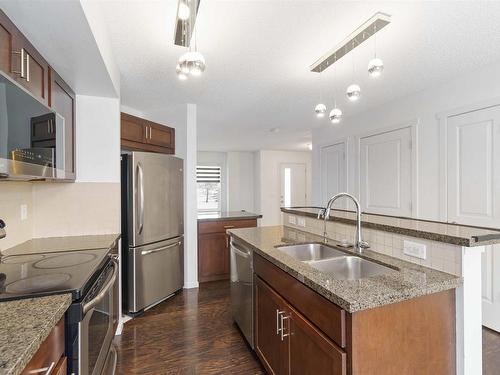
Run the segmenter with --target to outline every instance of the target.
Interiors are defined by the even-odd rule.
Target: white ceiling
[[[172,124],[185,122],[185,103],[198,104],[198,143],[201,150],[306,149],[312,127],[329,126],[328,119],[317,120],[312,112],[320,93],[319,75],[308,71],[309,65],[339,42],[377,11],[392,14],[393,22],[378,34],[378,55],[384,60],[386,68],[381,78],[374,80],[367,77],[366,66],[374,49],[370,41],[337,62],[337,83],[333,86],[333,68],[322,74],[323,97],[328,107],[332,107],[334,86],[337,91],[337,101],[347,117],[450,79],[463,73],[500,60],[500,2],[470,1],[437,2],[315,1],[278,1],[201,0],[197,23],[199,48],[207,59],[207,69],[202,77],[185,82],[178,81],[175,74],[175,66],[184,49],[172,44],[177,0],[107,0],[100,2],[115,58],[121,74],[122,104],[150,114],[163,113]],[[52,27],[51,40],[46,37],[48,30],[32,30],[30,37],[37,38],[60,54],[71,47],[66,41],[60,46],[53,42],[65,30],[70,35],[72,15],[47,18],[60,26]],[[349,103],[344,95],[345,89],[352,80],[352,60],[356,65],[355,81],[362,86],[362,98],[357,104]],[[24,2],[0,0],[14,12],[24,4],[41,4],[41,1]],[[70,2],[50,1],[55,8]],[[24,20],[28,29],[38,21]],[[270,133],[270,128],[280,127],[279,133]],[[23,22],[23,11],[17,11],[17,17]],[[83,70],[86,65],[74,60]],[[74,15],[81,25],[80,16]]]

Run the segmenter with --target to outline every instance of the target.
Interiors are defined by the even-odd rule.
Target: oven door
[[[112,258],[111,265],[113,266],[107,268],[99,278],[102,282],[99,291],[95,292],[95,297],[83,305],[83,319],[78,323],[79,345],[79,375],[101,375],[109,352],[114,335],[114,316],[116,307],[113,302],[115,290],[114,285],[116,281],[118,272],[118,264],[116,260]]]

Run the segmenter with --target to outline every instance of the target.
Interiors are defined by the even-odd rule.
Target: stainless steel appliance
[[[68,358],[68,373],[78,375],[108,375],[113,373],[116,366],[111,345],[118,322],[118,284],[117,280],[119,268],[117,258],[117,244],[111,249],[89,249],[85,250],[24,254],[1,257],[0,268],[0,301],[71,292],[73,301],[65,315],[65,351]]]
[[[75,178],[74,168],[73,129],[66,124],[63,117],[41,102],[23,87],[0,71],[0,86],[4,95],[4,100],[0,100],[0,178],[11,180],[62,179],[70,180]]]
[[[253,287],[253,250],[232,239],[230,247],[231,268],[230,289],[231,307],[233,319],[238,326],[251,347],[254,348],[254,330],[253,307],[254,300]]]
[[[123,298],[123,311],[132,316],[140,313],[172,295],[183,287],[183,255],[184,251],[183,228],[183,160],[169,155],[139,152],[122,155],[122,247],[124,251],[122,274]]]

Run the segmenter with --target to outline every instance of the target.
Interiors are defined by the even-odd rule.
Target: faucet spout
[[[343,192],[335,195],[330,198],[324,211],[323,217],[324,219],[324,241],[327,242],[327,238],[326,221],[330,216],[331,208],[334,202],[338,199],[344,197],[349,199],[353,201],[355,205],[356,211],[356,237],[354,247],[360,254],[364,248],[368,247],[366,243],[362,240],[361,217],[361,210],[359,202],[353,195]]]

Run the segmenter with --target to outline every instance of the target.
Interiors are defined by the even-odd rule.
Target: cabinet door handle
[[[285,320],[289,320],[291,318],[288,316],[280,315],[280,326],[281,324],[280,335],[281,341],[284,341],[284,338],[290,335],[290,333],[284,333],[285,329],[283,324]]]
[[[28,54],[26,54],[26,81],[29,82],[30,82],[30,55]]]
[[[152,137],[152,129],[150,125],[149,127],[149,138],[151,141]]]
[[[20,51],[13,51],[12,53],[16,55],[20,55],[20,71],[14,71],[13,69],[12,73],[17,74],[19,74],[21,78],[26,78],[25,64],[25,60],[27,55],[24,48],[23,49],[22,47]]]
[[[282,330],[282,320],[280,319],[282,315],[283,313],[284,315],[285,311],[281,311],[278,309],[276,309],[276,335],[279,335]]]

